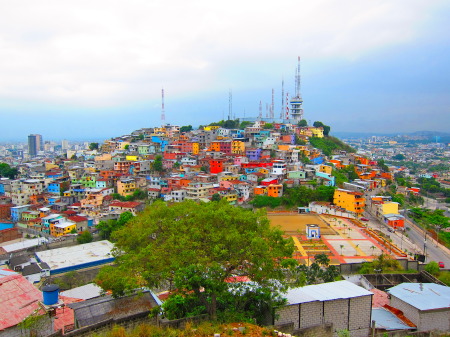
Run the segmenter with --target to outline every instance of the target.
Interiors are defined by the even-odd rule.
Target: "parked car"
[[[438,262],[439,268],[445,268],[445,266],[444,262],[440,261]]]
[[[369,219],[364,217],[360,218],[361,221],[369,221]]]

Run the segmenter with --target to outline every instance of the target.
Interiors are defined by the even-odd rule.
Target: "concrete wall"
[[[318,301],[286,306],[277,311],[278,318],[275,322],[276,325],[285,324],[293,322],[295,330],[321,326],[324,324],[332,324],[333,335],[337,337],[337,332],[343,330],[349,330],[352,337],[367,337],[370,331],[371,317],[371,296],[362,296],[348,299],[339,299],[322,302]]]
[[[450,330],[450,308],[439,310],[425,311],[421,311],[407,303],[401,300],[396,297],[391,295],[390,305],[402,311],[407,318],[417,325],[418,331],[428,331],[437,330],[445,332]]]
[[[420,316],[420,330],[425,331],[437,330],[441,331],[446,332],[450,331],[450,308],[442,310],[438,310],[427,312],[420,312],[419,316]]]

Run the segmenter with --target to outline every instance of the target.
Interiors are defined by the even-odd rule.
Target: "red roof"
[[[17,274],[0,278],[0,331],[16,325],[32,314],[35,310],[40,308],[39,301],[42,301],[42,293],[21,275]]]
[[[77,215],[69,217],[68,216],[68,220],[74,221],[75,222],[80,222],[89,220],[85,217]]]
[[[128,201],[130,202],[114,202],[109,205],[113,207],[130,208],[134,208],[142,204],[139,202],[134,202]]]
[[[70,216],[70,215],[74,215],[78,213],[77,212],[72,210],[69,210],[61,212],[63,213]]]
[[[54,330],[56,331],[64,329],[65,326],[72,324],[74,324],[74,312],[67,304],[83,301],[84,300],[62,296],[60,294],[59,299],[63,301],[65,305],[64,307],[58,307],[56,310],[56,316],[54,322]]]

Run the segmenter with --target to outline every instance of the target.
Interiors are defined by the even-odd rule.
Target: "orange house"
[[[281,184],[272,184],[267,187],[267,195],[271,197],[281,197],[282,195],[283,189],[283,185]]]
[[[210,163],[210,173],[216,174],[214,173],[219,173],[223,172],[223,160],[221,159],[217,159],[213,160],[210,160],[209,165]]]
[[[265,195],[267,192],[267,187],[263,186],[256,186],[253,191],[254,195]]]

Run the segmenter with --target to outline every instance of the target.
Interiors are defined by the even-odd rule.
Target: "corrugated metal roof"
[[[332,282],[302,287],[289,290],[285,295],[289,304],[296,304],[317,301],[325,301],[358,297],[363,296],[373,296],[371,292],[348,281],[344,280],[342,281]]]
[[[387,290],[390,294],[420,310],[429,310],[445,308],[450,308],[450,287],[440,285],[433,283],[403,283]]]
[[[68,297],[86,300],[100,296],[102,293],[102,289],[94,283],[91,283],[86,285],[68,290],[60,293],[62,296],[66,296]]]
[[[22,250],[36,246],[41,245],[48,242],[48,239],[41,237],[40,238],[30,239],[19,242],[14,243],[12,244],[4,245],[3,248],[7,253],[11,253],[17,251]]]
[[[47,263],[52,271],[64,268],[73,267],[82,264],[90,263],[112,258],[111,252],[114,246],[112,243],[106,240],[105,240],[79,245],[48,250],[34,253],[40,261]]]
[[[3,277],[0,278],[0,331],[9,327],[17,325],[19,323],[38,309],[39,309],[39,302],[42,301],[42,293],[21,275],[17,274]]]
[[[408,329],[412,330],[417,329],[409,326],[402,322],[399,318],[389,311],[383,308],[372,308],[372,320],[375,321],[375,326],[377,329],[394,330],[401,330]]]

